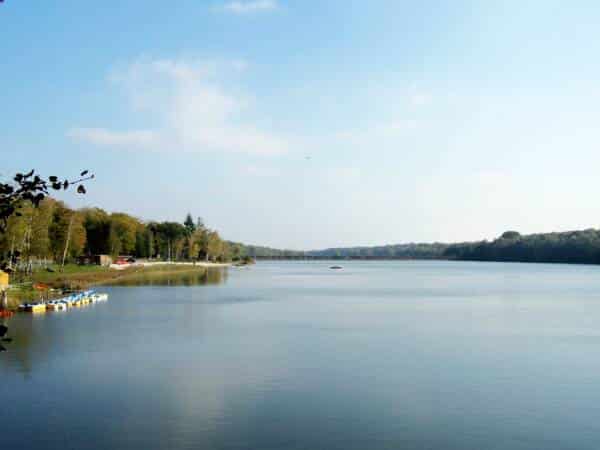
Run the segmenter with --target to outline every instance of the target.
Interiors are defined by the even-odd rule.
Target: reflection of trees
[[[46,333],[43,323],[43,315],[33,314],[21,314],[11,319],[0,319],[1,323],[9,328],[8,335],[12,338],[12,342],[5,344],[7,351],[1,358],[7,364],[0,364],[0,372],[2,368],[15,369],[27,376],[32,372],[34,358],[37,360],[48,354],[54,340],[51,335],[53,333]]]
[[[205,284],[221,284],[226,282],[228,273],[225,268],[210,268],[206,271],[205,278]]]
[[[0,354],[0,374],[9,371],[15,371],[29,376],[34,368],[34,363],[37,367],[51,354],[52,346],[59,344],[68,331],[59,325],[69,326],[65,323],[52,326],[52,321],[45,320],[45,313],[22,313],[10,318],[0,318],[0,323],[8,327],[8,336],[13,338],[12,342],[3,344],[7,351]],[[226,268],[221,267],[185,272],[174,272],[165,274],[155,273],[144,274],[137,278],[122,281],[116,284],[123,286],[189,286],[218,285],[226,282],[228,273]],[[47,313],[54,315],[59,315],[62,313]]]
[[[143,273],[131,279],[121,280],[111,284],[117,286],[185,286],[212,285],[221,284],[227,281],[227,268],[217,267],[219,268],[208,268],[204,270],[191,271],[187,272],[155,273]]]

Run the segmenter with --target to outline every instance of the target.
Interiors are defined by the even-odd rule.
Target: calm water
[[[328,270],[329,263],[286,263],[263,263],[249,269],[235,269],[205,277],[168,278],[144,280],[150,285],[109,287],[110,302],[65,312],[18,316],[8,322],[14,340],[0,356],[0,447],[8,449],[326,449],[545,449],[599,449],[600,440],[600,267],[547,265],[428,262],[348,262],[342,271]]]

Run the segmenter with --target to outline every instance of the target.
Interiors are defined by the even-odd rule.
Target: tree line
[[[300,252],[270,249],[265,247],[259,247],[256,256],[268,258],[305,257],[340,259],[432,259],[511,262],[600,264],[600,230],[594,229],[576,231],[543,233],[523,235],[515,231],[507,231],[496,239],[452,244],[444,243],[414,243],[366,247],[329,248],[329,249]]]
[[[443,256],[448,259],[483,261],[530,262],[559,263],[600,264],[600,230],[592,229],[575,231],[546,233],[523,235],[515,231],[507,231],[498,238],[492,241],[485,241],[448,245]]]
[[[126,255],[138,258],[149,258],[168,261],[204,261],[221,262],[246,258],[247,253],[243,245],[223,240],[218,232],[205,226],[200,218],[194,219],[189,213],[182,223],[169,221],[161,222],[153,221],[145,222],[129,214],[118,212],[110,213],[98,208],[71,209],[63,202],[47,196],[37,203],[24,202],[18,212],[9,216],[4,227],[0,231],[0,253],[4,260],[22,264],[34,261],[52,261],[62,264],[75,262],[79,256],[105,254],[113,256]]]
[[[305,255],[320,258],[326,258],[328,257],[336,259],[340,258],[344,259],[348,258],[353,259],[440,259],[448,246],[447,244],[439,243],[408,243],[402,244],[375,246],[350,247],[344,248],[332,248],[305,252]]]
[[[290,258],[307,257],[343,259],[430,259],[600,264],[600,230],[592,229],[577,231],[523,235],[515,231],[507,231],[495,240],[452,244],[440,243],[415,243],[367,247],[332,248],[310,251],[283,250],[260,246],[246,245],[222,239],[218,232],[205,226],[200,218],[194,219],[189,213],[183,222],[171,222],[143,221],[129,214],[118,212],[110,213],[98,208],[71,209],[63,202],[50,197],[34,201],[26,200],[6,220],[0,228],[0,260],[21,266],[29,266],[36,261],[51,261],[61,264],[76,262],[79,256],[105,254],[115,256],[123,255],[167,261],[205,261],[220,262],[253,258]]]

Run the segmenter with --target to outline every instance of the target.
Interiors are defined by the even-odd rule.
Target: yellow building
[[[0,290],[6,289],[8,287],[9,283],[9,277],[8,273],[4,272],[5,271],[0,270]]]

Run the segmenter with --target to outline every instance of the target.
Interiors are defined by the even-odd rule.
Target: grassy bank
[[[43,283],[49,286],[50,290],[44,293],[51,298],[62,295],[62,290],[79,290],[99,285],[132,280],[149,276],[154,274],[162,275],[204,272],[208,269],[206,265],[189,265],[158,264],[149,266],[135,266],[120,270],[116,270],[98,266],[89,266],[67,265],[62,272],[56,267],[51,267],[54,272],[44,270],[36,271],[30,278],[14,284],[8,293],[9,307],[14,308],[22,302],[40,298],[40,292],[33,288],[34,283]]]

